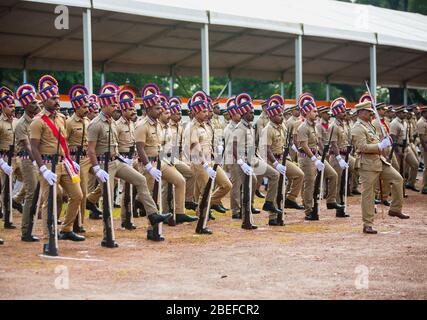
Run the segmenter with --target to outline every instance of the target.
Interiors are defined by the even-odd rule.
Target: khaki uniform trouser
[[[290,200],[295,201],[301,192],[303,186],[304,172],[299,168],[297,164],[289,160],[286,160],[286,176],[288,179],[288,185],[286,193],[286,199]],[[272,201],[275,199],[277,192],[279,175],[277,175],[277,183],[275,183],[275,191],[273,196],[272,194],[271,200],[267,197],[265,201]],[[271,162],[269,161],[269,165],[271,169],[272,169],[279,174],[273,167]],[[269,189],[270,187],[270,177],[269,179]]]
[[[404,165],[408,171],[409,173],[407,181],[410,184],[415,185],[418,169],[419,164],[416,156],[413,152],[411,148],[407,148],[404,155]],[[399,173],[400,171],[400,157],[396,156],[397,161],[396,162],[393,166]],[[404,174],[405,176],[405,171]]]
[[[94,192],[96,189],[98,185],[98,182],[96,176],[91,174],[88,178],[88,185],[87,192],[90,193]]]
[[[329,162],[325,160],[325,168],[324,177],[325,181],[324,181],[327,185],[328,195],[327,193],[326,202],[328,203],[332,203],[336,202],[337,198],[338,180],[338,175],[334,168],[329,164]]]
[[[329,160],[330,164],[337,174],[337,184],[336,199],[340,199],[340,191],[342,175],[345,174],[345,170],[341,169],[339,163],[336,159],[334,155],[332,155]],[[349,174],[349,178],[351,172],[354,172],[355,163],[355,159],[351,156],[349,156],[349,169],[348,167]],[[347,183],[348,185],[348,180]]]
[[[217,205],[221,204],[222,197],[225,197],[232,187],[232,185],[224,170],[218,165],[215,181],[215,187],[214,191],[211,196],[211,205]],[[195,188],[195,196],[199,204],[203,195],[204,190],[209,178],[207,173],[201,164],[192,163],[191,166],[192,171],[195,172],[195,181],[196,179]],[[210,165],[213,166],[213,164]]]
[[[163,211],[165,212],[166,208],[171,209],[166,207],[167,203],[166,198],[167,194],[163,195],[164,189],[167,193],[167,188],[163,189],[163,187],[170,183],[173,185],[175,190],[174,195],[174,204],[175,214],[185,214],[185,193],[186,183],[184,178],[178,171],[175,167],[163,161],[162,160],[161,166],[162,178],[162,190],[160,190],[159,201],[161,197]],[[140,169],[146,179],[149,190],[152,193],[154,186],[154,179],[145,167],[141,165]],[[155,164],[152,165],[155,167]],[[165,199],[165,201],[162,200]]]
[[[365,170],[361,168],[359,169],[361,182],[361,194],[362,217],[364,226],[373,226],[375,207],[374,201],[375,193],[375,186],[379,178],[385,183],[391,185],[391,192],[392,198],[390,210],[396,212],[402,212],[403,196],[403,180],[398,171],[391,166],[383,164],[383,168],[382,172]]]
[[[68,206],[66,212],[64,216],[64,220],[62,226],[62,232],[68,232],[72,231],[73,224],[76,217],[78,213],[83,196],[81,191],[80,184],[72,183],[71,178],[67,172],[63,164],[61,163],[56,166],[57,181],[57,185],[61,186],[63,190],[68,196]],[[43,230],[45,237],[48,233],[47,223],[48,213],[48,203],[49,185],[47,181],[41,176],[40,183],[40,193],[42,197],[42,212]],[[60,212],[60,207],[62,207],[62,200],[59,204],[57,200],[58,211]],[[51,164],[45,164],[50,170],[51,168]],[[56,194],[60,194],[62,199],[62,194],[59,190]],[[59,189],[57,186],[57,190]]]
[[[298,162],[300,169],[304,172],[302,192],[302,197],[303,203],[305,210],[305,214],[308,215],[311,213],[313,205],[313,201],[314,185],[317,172],[316,167],[314,163],[310,158],[306,157],[298,157]]]
[[[241,194],[244,181],[246,175],[238,164],[228,164],[228,168],[231,174],[230,179],[232,186],[230,194],[230,206],[233,213],[237,213],[240,212],[241,206]],[[257,182],[257,177],[252,173],[251,197],[252,201],[251,205],[252,207],[254,196],[255,190]]]
[[[139,172],[132,167],[118,160],[115,160],[111,162],[110,161],[108,170],[110,183],[110,194],[112,198],[114,197],[114,192],[115,178],[122,179],[127,182],[131,183],[137,191],[136,199],[142,203],[148,215],[150,215],[158,212],[156,205],[153,200],[149,192],[146,178]],[[98,201],[99,197],[97,191],[91,193],[87,198],[90,202],[95,203]],[[99,184],[100,195],[102,196],[103,184]],[[110,199],[111,204],[113,200],[113,199]]]
[[[20,159],[16,157],[13,157],[11,163],[13,172],[11,178],[17,178],[15,179],[23,183],[23,178],[20,163]],[[5,187],[6,189],[5,182],[6,174],[0,169],[0,177],[1,191],[0,189],[1,198],[0,196],[1,207],[4,211],[4,201]],[[19,203],[22,203],[24,199],[25,195],[25,189],[21,188],[17,194],[13,197],[13,200]],[[7,158],[3,160],[7,161]]]
[[[80,179],[80,185],[82,192],[83,196],[80,207],[81,213],[81,224],[85,223],[84,222],[84,218],[86,205],[86,201],[88,192],[88,181],[90,176],[94,176],[90,173],[91,166],[92,166],[89,158],[87,157],[83,157],[85,158],[80,159],[80,173],[79,171]]]
[[[423,184],[422,188],[423,190],[427,190],[427,151],[423,151],[424,166],[423,175]]]
[[[191,166],[179,160],[175,160],[175,167],[178,171],[185,179],[186,180],[185,201],[194,201],[195,176],[195,173],[191,170]]]
[[[30,159],[20,160],[20,165],[21,171],[23,175],[23,188],[25,192],[25,196],[23,208],[22,221],[21,229],[22,233],[22,236],[25,236],[29,230],[27,229],[30,227],[31,215],[36,213],[31,212],[31,208],[33,201],[37,201],[37,199],[34,199],[36,186],[38,181],[37,178],[37,170]],[[33,218],[37,220],[37,217]]]

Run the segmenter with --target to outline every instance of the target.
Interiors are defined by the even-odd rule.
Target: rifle
[[[48,243],[44,245],[44,253],[50,256],[57,256],[58,254],[57,224],[57,207],[56,182],[54,185],[49,187],[48,198],[48,216],[47,220],[48,234]],[[56,171],[56,167],[58,162],[60,142],[61,132],[61,128],[59,128],[57,143],[57,147],[56,154],[53,155],[52,162],[52,166],[51,170],[55,175]]]
[[[12,192],[13,192],[12,179],[12,172],[11,176],[7,175],[5,175],[5,184],[4,205],[5,209],[4,226],[6,228],[14,228],[13,223]],[[12,160],[14,152],[14,147],[15,135],[13,135],[13,138],[12,143],[9,147],[8,154],[8,159],[7,163],[11,168],[12,164]]]
[[[82,208],[81,205],[77,216],[74,221],[73,227],[73,231],[77,233],[80,232],[80,228],[82,224],[82,221],[84,212],[84,208]],[[84,141],[85,133],[85,123],[83,118],[83,130],[81,142],[80,146],[77,147],[76,162],[79,166],[80,164],[80,159],[83,152]]]
[[[107,182],[103,183],[103,217],[105,236],[105,241],[103,240],[100,245],[110,248],[118,247],[117,243],[115,242],[115,238],[113,224],[113,212],[111,200],[112,200],[111,195],[110,181],[108,178]],[[111,155],[110,149],[111,147],[111,124],[109,124],[108,139],[108,150],[104,154],[104,171],[108,173],[109,167],[109,163]]]
[[[279,176],[278,189],[276,199],[277,206],[279,209],[280,207],[282,212],[278,215],[277,220],[278,224],[281,226],[285,225],[284,224],[283,215],[286,214],[285,211],[286,188],[285,178],[281,173]],[[291,146],[292,141],[293,129],[290,130],[292,131],[288,131],[286,140],[287,144],[284,149],[282,161],[282,165],[286,167],[286,160],[289,154],[290,144]]]
[[[214,184],[214,180],[210,178],[209,178],[207,183],[204,189],[201,201],[199,204],[199,219],[196,228],[196,233],[201,234],[203,234],[205,229],[206,229],[209,215],[211,196],[211,194],[213,190]],[[216,171],[219,165],[218,163],[214,163],[213,170]]]
[[[341,176],[340,187],[340,203],[344,205],[346,204],[347,192],[348,174],[349,168],[346,168],[345,170],[345,174],[342,174]],[[347,148],[346,152],[345,161],[348,165],[349,162],[349,157],[352,150],[352,146],[350,144]]]
[[[159,193],[161,193],[162,187],[161,179],[160,177],[160,181],[155,180],[153,190],[153,199],[157,206],[160,213],[162,213],[163,210],[162,205],[162,200],[160,195],[159,197]],[[155,224],[153,227],[153,240],[158,241],[161,239],[162,233],[162,227],[163,223],[162,222]],[[158,156],[157,159],[157,164],[156,166],[157,170],[161,170],[161,163],[160,156]]]
[[[312,210],[313,215],[318,215],[319,207],[320,186],[322,177],[323,175],[322,176],[323,169],[321,173],[319,170],[317,173],[315,181],[313,196],[314,204]],[[323,163],[325,162],[326,156],[329,152],[329,151],[331,140],[335,126],[332,126],[330,135],[328,141],[328,143],[324,145],[321,161]]]
[[[125,219],[127,224],[131,224],[131,216],[133,212],[134,207],[133,202],[133,185],[125,181],[124,192],[124,197],[125,215]],[[128,159],[132,159],[135,151],[135,145],[132,145],[129,150],[128,155],[127,154]],[[130,206],[129,210],[128,208],[128,203]]]
[[[251,230],[258,228],[253,224],[253,217],[251,208],[252,204],[252,174],[249,175],[245,174],[244,176],[244,180],[242,188],[243,194],[241,197],[241,211],[243,220],[241,228]],[[245,132],[245,159],[246,163],[250,166],[250,160],[248,159],[247,144],[247,132]]]
[[[31,204],[30,215],[30,220],[28,230],[26,236],[27,237],[31,237],[34,226],[34,219],[36,214],[40,192],[40,182],[37,182],[36,189],[35,188],[33,199]]]

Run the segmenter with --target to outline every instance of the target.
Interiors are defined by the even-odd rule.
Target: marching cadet
[[[269,121],[269,118],[266,112],[268,99],[266,100],[262,100],[261,103],[262,111],[255,124],[256,143],[257,149],[258,151],[259,145],[258,147],[260,136],[262,131]],[[255,195],[259,198],[265,199],[265,195],[261,192],[259,188],[261,187],[262,181],[262,180],[257,182],[256,190],[255,191]]]
[[[16,150],[20,160],[20,166],[23,178],[23,187],[25,190],[25,199],[23,209],[22,222],[21,229],[22,233],[21,240],[27,242],[35,242],[40,239],[32,235],[34,220],[34,213],[31,212],[33,201],[38,201],[35,199],[35,192],[37,184],[37,176],[36,167],[33,163],[34,157],[31,150],[30,143],[30,125],[33,119],[40,109],[35,88],[30,84],[21,84],[16,91],[16,97],[24,110],[24,114],[18,121],[16,125],[15,132]]]
[[[286,126],[289,130],[293,132],[293,137],[292,141],[294,141],[291,148],[290,147],[289,154],[290,158],[293,162],[297,162],[298,160],[297,154],[298,150],[296,147],[295,142],[295,138],[297,134],[297,130],[300,124],[301,124],[300,113],[298,106],[299,105],[294,105],[290,107],[287,109],[291,112],[291,116],[286,120]]]
[[[88,181],[91,164],[87,154],[87,148],[88,144],[87,139],[87,134],[88,126],[90,121],[87,117],[89,104],[89,93],[86,87],[80,84],[76,84],[70,88],[69,94],[74,113],[66,122],[67,135],[67,139],[70,151],[70,155],[73,161],[77,162],[77,157],[80,157],[79,161],[80,171],[79,169],[80,181],[80,185],[83,196],[80,207],[79,213],[76,219],[74,231],[78,233],[84,233],[85,229],[83,226],[84,220],[84,216],[86,205],[86,201],[88,189]],[[94,208],[89,205],[89,210],[98,209],[93,204]]]
[[[209,96],[207,96],[208,100],[208,115],[205,126],[207,130],[212,146],[212,157],[216,159],[222,159],[222,157],[224,150],[223,129],[215,129],[212,125],[211,121],[214,113],[213,112],[212,98]],[[222,205],[222,198],[219,204],[212,204],[211,209],[221,213],[225,213],[229,209],[225,208],[223,204]],[[203,189],[198,188],[196,184],[195,193],[195,197],[199,198],[201,193]],[[214,220],[216,218],[210,213],[210,219]]]
[[[174,199],[174,208],[176,216],[185,214],[185,191],[186,183],[184,178],[170,162],[163,155],[163,151],[161,148],[161,136],[162,130],[158,119],[162,112],[165,112],[168,103],[166,97],[161,95],[159,88],[154,84],[147,84],[142,89],[141,95],[147,114],[147,115],[135,129],[135,138],[138,151],[143,151],[143,157],[140,153],[140,161],[144,167],[141,166],[141,171],[147,180],[149,191],[152,192],[154,187],[154,180],[160,181],[161,178],[164,182],[173,184],[175,190]],[[155,164],[160,161],[160,170],[156,169]],[[161,189],[159,192],[159,201],[161,201]]]
[[[327,192],[327,196],[326,200],[327,204],[327,209],[336,209],[339,216],[340,214],[344,206],[337,203],[337,198],[336,198],[338,186],[338,175],[334,168],[331,166],[327,160],[329,155],[326,155],[325,162],[324,177],[326,184]],[[319,148],[320,153],[323,154],[324,146],[328,141],[330,137],[331,130],[331,126],[330,119],[332,114],[328,106],[320,106],[316,108],[320,117],[320,118],[315,126]],[[321,189],[320,192],[324,192]]]
[[[18,173],[19,169],[17,165],[15,155],[9,155],[10,146],[14,146],[14,133],[17,120],[14,118],[15,106],[14,94],[11,90],[5,87],[0,87],[0,109],[2,112],[0,116],[0,178],[2,205],[3,211],[10,209],[5,207],[6,199],[5,200],[6,190],[10,186],[5,183],[6,174],[11,180],[14,173]],[[9,217],[4,214],[5,220],[4,225],[5,229],[15,229],[16,226]],[[9,156],[12,156],[11,165],[8,165]],[[9,215],[13,215],[11,211]],[[9,190],[11,195],[12,190]]]
[[[352,128],[351,132],[358,159],[359,166],[359,171],[362,187],[361,205],[362,209],[363,227],[363,232],[369,234],[375,234],[378,232],[373,229],[374,215],[374,197],[376,181],[380,178],[387,184],[391,184],[392,201],[388,215],[402,219],[407,219],[410,217],[402,213],[403,195],[403,179],[400,175],[380,152],[392,144],[388,136],[381,141],[376,133],[375,127],[370,123],[374,112],[371,101],[356,105],[358,120]]]
[[[191,162],[191,166],[196,175],[196,188],[203,191],[209,179],[214,179],[216,184],[216,188],[211,196],[211,208],[218,208],[222,198],[229,192],[232,186],[223,169],[219,165],[216,172],[212,168],[212,155],[213,147],[212,138],[208,131],[206,122],[209,115],[209,103],[207,95],[202,91],[196,91],[189,101],[190,112],[193,114],[193,119],[189,125],[184,129],[184,155]],[[200,232],[208,234],[212,233],[209,229],[205,228]],[[203,194],[200,192],[199,203]],[[214,157],[215,162],[218,158]]]
[[[172,128],[168,125],[171,117],[171,109],[174,108],[173,112],[177,112],[177,105],[182,104],[178,97],[173,97],[167,101],[167,97],[163,102],[162,111],[158,119],[161,128],[160,135],[160,140],[161,148],[165,162],[176,169],[186,181],[185,188],[185,199],[189,196],[194,197],[194,174],[189,166],[179,160],[179,148],[174,148],[173,143],[179,143],[176,139],[180,136],[182,136],[182,128],[178,130],[175,134],[172,134]],[[163,210],[166,212],[170,212],[174,208],[171,208],[167,200],[168,194],[168,188],[172,186],[168,182],[162,185],[163,189],[162,192]],[[198,218],[187,215],[183,212],[176,212],[176,223],[193,222],[198,220]],[[172,107],[168,105],[171,101]],[[185,205],[187,205],[188,201],[185,201]],[[173,199],[177,198],[172,195]]]
[[[379,117],[374,119],[372,123],[376,130],[376,132],[380,140],[382,140],[385,138],[382,133],[381,126],[383,127],[388,136],[390,133],[390,124],[386,118],[385,115],[388,109],[386,105],[382,103],[376,104],[376,106]],[[381,182],[381,189],[378,182],[377,188],[383,190],[377,190],[380,192],[382,191],[382,195],[380,195],[383,205],[390,206],[389,198],[390,190],[390,185],[383,182]],[[388,147],[383,150],[383,154],[389,162],[391,162],[394,168],[398,168],[398,164],[396,156],[394,152],[392,153],[391,147]],[[366,101],[370,102],[370,97],[366,100]],[[393,157],[390,159],[390,155]]]
[[[92,165],[92,169],[101,183],[105,183],[109,180],[112,187],[115,177],[122,179],[131,184],[137,189],[137,194],[136,199],[143,203],[145,209],[151,226],[163,222],[171,216],[159,213],[155,204],[148,190],[147,181],[144,176],[132,167],[130,161],[119,154],[118,149],[117,124],[112,118],[113,113],[118,106],[118,98],[119,88],[116,84],[108,83],[102,87],[98,97],[101,108],[100,114],[89,124],[88,131],[88,154]],[[139,148],[137,143],[137,149],[140,159],[146,166],[157,178],[162,174],[149,163],[142,148]],[[111,154],[111,158],[109,164],[108,173],[101,168],[100,164],[102,157],[108,150]],[[147,240],[153,240],[153,232],[148,229],[147,234]],[[104,229],[104,238],[102,242],[103,246],[107,245],[105,231]],[[110,150],[107,149],[110,145]],[[111,140],[108,139],[109,135]]]
[[[340,97],[334,100],[331,105],[332,113],[335,118],[334,124],[334,130],[331,139],[331,144],[330,163],[338,176],[337,181],[340,183],[345,170],[350,170],[348,166],[354,167],[355,160],[349,156],[349,160],[347,163],[344,159],[349,151],[347,149],[351,143],[351,135],[345,123],[346,115],[346,104],[347,102],[345,98]],[[350,217],[343,209],[336,209],[336,217]],[[340,191],[337,187],[336,198],[340,199]]]
[[[417,150],[415,144],[417,138],[416,129],[417,122],[414,111],[415,105],[406,106],[408,111],[407,115],[408,137],[408,147],[414,156],[417,161],[419,166],[419,159]],[[405,175],[409,177],[417,176],[418,168],[415,170],[410,166],[406,166],[405,171]],[[417,190],[413,190],[419,192],[418,188],[414,188]]]
[[[121,118],[116,121],[117,126],[118,148],[120,154],[127,159],[128,164],[135,168],[137,163],[134,163],[135,147],[135,123],[134,121],[137,115],[136,111],[135,102],[136,97],[134,92],[128,89],[119,91],[119,109],[121,112]],[[121,179],[123,188],[121,200],[121,227],[130,230],[137,229],[133,222],[133,215],[130,206],[130,200],[128,203],[124,193],[126,188],[126,181]],[[134,197],[130,193],[128,197]],[[128,191],[130,192],[130,185]]]
[[[317,116],[317,110],[314,98],[310,95],[306,94],[299,97],[299,107],[301,114],[304,118],[303,123],[298,128],[297,136],[298,150],[298,160],[299,166],[304,173],[303,189],[303,204],[305,208],[305,220],[319,220],[319,215],[312,212],[313,204],[313,197],[315,180],[317,171],[322,172],[325,168],[325,166],[319,158],[318,160],[318,144],[315,127],[315,123]]]
[[[174,159],[174,164],[176,168],[183,176],[186,180],[185,204],[185,208],[191,210],[196,210],[197,206],[194,195],[195,183],[195,173],[191,169],[191,164],[185,161],[182,156],[183,144],[183,134],[184,128],[182,124],[182,100],[178,97],[174,96],[169,99],[170,120],[169,124],[171,135],[172,152]]]
[[[214,130],[224,130],[224,129],[226,125],[224,122],[224,118],[221,115],[221,111],[220,107],[219,102],[215,101],[214,103],[213,101],[213,115],[211,121],[212,126]]]
[[[233,152],[232,148],[233,146],[230,138],[234,130],[239,123],[241,119],[240,115],[235,104],[235,97],[232,97],[227,100],[226,105],[226,111],[229,116],[231,120],[224,130],[224,169],[228,174],[230,171],[230,167],[233,163]]]
[[[267,107],[266,111],[270,120],[264,129],[262,130],[259,143],[262,154],[261,158],[266,157],[268,165],[264,175],[268,177],[269,181],[269,187],[263,209],[270,212],[269,225],[279,225],[277,221],[277,214],[282,212],[281,209],[276,208],[274,204],[274,200],[277,195],[278,187],[279,173],[287,177],[290,182],[285,201],[285,207],[299,209],[302,207],[295,202],[301,191],[304,174],[299,167],[287,158],[284,165],[282,165],[284,148],[286,143],[286,139],[288,131],[284,122],[284,111],[283,107],[284,101],[282,97],[278,95],[273,95],[267,102]],[[261,175],[256,178],[260,179]]]
[[[79,166],[70,157],[68,147],[66,140],[67,135],[66,120],[65,116],[59,112],[59,92],[57,80],[48,74],[40,78],[38,86],[39,92],[44,108],[39,117],[34,118],[30,125],[31,150],[40,172],[41,177],[40,182],[40,187],[44,233],[47,234],[48,196],[49,190],[49,186],[54,186],[57,182],[68,196],[68,205],[62,226],[62,230],[59,235],[59,239],[77,241],[84,241],[85,237],[75,234],[72,229],[74,221],[79,212],[81,202],[83,197],[78,174]],[[56,173],[51,172],[51,165],[53,158],[57,151],[57,147],[58,139],[60,143],[58,164],[56,168]]]
[[[259,173],[263,172],[267,164],[261,164],[255,153],[255,133],[251,123],[254,118],[254,109],[251,97],[245,93],[240,93],[235,99],[236,109],[240,116],[241,120],[227,138],[228,145],[226,149],[233,148],[233,163],[228,165],[230,169],[232,187],[230,197],[230,201],[233,219],[242,219],[241,208],[241,189],[244,181],[245,175],[252,175],[251,198],[252,199],[251,208],[253,214],[253,197],[257,179],[254,173],[254,166]],[[276,176],[272,183],[277,185],[278,174],[272,170]],[[252,224],[248,228],[255,229],[258,227]]]
[[[427,139],[427,106],[420,106],[419,109],[421,113],[421,116],[417,123],[417,133],[419,137],[421,146],[421,149],[423,153],[424,164],[423,177],[423,186],[421,192],[423,194],[427,194]]]
[[[408,112],[405,106],[399,106],[394,109],[396,114],[396,118],[391,122],[390,127],[390,135],[394,143],[394,149],[400,166],[402,156],[404,162],[411,167],[410,175],[405,186],[406,188],[411,189],[417,192],[420,192],[415,186],[416,178],[419,164],[416,156],[413,152],[409,145],[409,134],[408,125],[405,120]],[[406,143],[405,147],[404,143]],[[405,148],[403,151],[403,147]]]

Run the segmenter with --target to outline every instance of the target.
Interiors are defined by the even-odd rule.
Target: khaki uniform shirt
[[[128,121],[122,117],[117,121],[116,120],[117,129],[118,141],[118,145],[119,153],[127,154],[130,152],[130,148],[135,145],[135,126],[134,122]]]
[[[270,146],[273,153],[276,157],[282,156],[284,149],[286,137],[286,127],[282,124],[276,124],[270,121],[266,126],[261,133],[261,136],[264,141],[266,141],[266,146]],[[260,147],[263,154],[267,154],[267,150],[262,150],[264,147],[262,143]]]
[[[163,153],[169,157],[172,153],[172,132],[171,128],[168,124],[164,124],[160,122],[159,121],[161,129],[160,140],[160,141],[162,148]]]
[[[66,121],[67,127],[67,131],[68,143],[70,150],[74,150],[83,145],[83,150],[87,150],[87,144],[88,146],[87,137],[87,132],[90,121],[87,117],[82,118],[74,114]]]
[[[214,129],[215,130],[223,130],[225,127],[224,119],[223,116],[218,115],[214,113],[211,122],[212,126]]]
[[[183,134],[184,128],[181,122],[176,123],[172,121],[171,121],[169,125],[170,129],[171,139],[172,149],[174,156],[175,157],[181,160],[182,159],[183,141]]]
[[[193,119],[190,124],[187,125],[184,131],[184,151],[185,157],[189,160],[195,161],[195,159],[192,159],[190,155],[191,150],[190,149],[193,144],[199,143],[203,154],[206,161],[210,162],[212,154],[212,140],[211,135],[208,130],[206,123],[201,123],[195,119]]]
[[[417,132],[421,140],[421,141],[427,139],[427,119],[426,119],[423,117],[422,117],[418,120],[417,125]],[[423,147],[423,145],[421,142],[421,146]],[[424,152],[427,152],[427,150],[424,150]],[[427,161],[427,160],[425,160],[423,161]]]
[[[297,117],[291,116],[287,121],[286,119],[286,124],[287,128],[293,132],[292,134],[295,135],[297,132],[298,128],[301,124],[302,123],[299,117]]]
[[[381,124],[385,125],[384,126],[385,131],[386,129],[387,134],[390,134],[390,124],[387,118],[382,118],[380,122],[380,119],[375,119],[372,123],[375,128],[377,133],[381,140],[385,138],[384,137],[382,134],[381,128]]]
[[[322,119],[320,119],[315,125],[315,130],[317,135],[319,139],[323,144],[327,144],[329,140],[331,130],[331,123],[326,121]]]
[[[402,120],[397,117],[391,122],[390,129],[390,133],[396,137],[397,137],[397,141],[393,141],[396,142],[398,144],[402,145],[403,143],[403,141],[406,137],[406,132],[407,124]]]
[[[375,127],[370,123],[364,121],[359,119],[352,128],[351,132],[356,152],[357,163],[361,163],[359,167],[363,170],[370,171],[382,171],[382,163],[389,164],[386,160],[381,154],[378,145],[380,139],[376,132]]]
[[[269,122],[270,121],[268,116],[266,112],[262,111],[256,122],[256,133],[255,131],[257,141],[259,141],[259,137],[261,136],[263,130]]]
[[[298,127],[297,134],[297,139],[299,143],[303,142],[307,142],[308,143],[308,147],[312,149],[317,149],[318,138],[316,137],[315,123],[308,120],[306,120]],[[317,152],[312,152],[315,153]]]
[[[25,151],[23,140],[24,142],[26,139],[30,140],[30,125],[33,119],[26,114],[24,112],[24,114],[17,122],[15,130],[16,151],[19,153]]]
[[[110,151],[112,158],[118,154],[118,144],[117,125],[115,121],[111,118],[107,118],[101,111],[100,114],[91,121],[88,127],[88,142],[96,142],[96,147],[95,149],[98,156],[103,154],[108,151],[109,141],[109,137],[110,135]],[[111,125],[111,133],[109,134],[109,129]]]
[[[10,121],[4,114],[0,114],[0,151],[4,152],[9,150],[9,146],[13,144],[13,140],[15,128],[17,122],[15,118],[10,119]]]
[[[255,133],[253,128],[251,124],[242,119],[236,126],[232,134],[233,140],[229,142],[231,148],[233,148],[234,139],[236,139],[237,145],[237,160],[240,159],[253,163],[255,155]]]
[[[346,149],[350,142],[351,136],[350,138],[350,133],[348,132],[348,128],[345,123],[337,119],[336,118],[333,124],[334,128],[333,134],[332,132],[331,142],[336,142],[338,148],[340,152],[346,152]]]
[[[159,156],[161,147],[160,135],[162,130],[160,124],[157,120],[154,120],[147,116],[135,129],[135,138],[136,142],[143,142],[145,146],[144,149],[147,156],[153,158]]]
[[[41,155],[51,155],[56,154],[57,150],[57,139],[54,135],[52,131],[47,125],[41,118],[42,115],[46,115],[56,126],[60,131],[62,136],[67,140],[66,118],[63,114],[58,111],[54,113],[51,113],[45,109],[39,115],[34,118],[30,125],[30,139],[36,139],[40,141],[39,147],[39,151]],[[59,155],[62,156],[64,155],[61,146],[59,149]]]

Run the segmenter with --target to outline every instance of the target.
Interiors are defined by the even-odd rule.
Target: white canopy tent
[[[372,90],[378,85],[411,88],[427,88],[427,16],[367,6],[328,0],[265,0],[261,2],[238,0],[60,0],[38,0],[30,1],[2,0],[0,6],[0,67],[7,68],[61,70],[84,70],[86,85],[92,89],[92,70],[153,73],[166,76],[183,75],[202,75],[204,89],[209,90],[209,75],[283,81],[296,81],[296,94],[302,91],[302,81],[353,84],[363,84],[363,80],[370,79]],[[54,24],[55,17],[54,8],[59,4],[69,6],[70,21],[68,30],[56,30]]]

